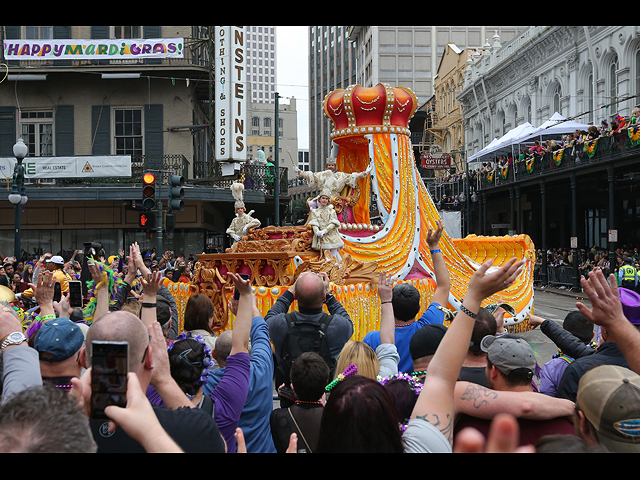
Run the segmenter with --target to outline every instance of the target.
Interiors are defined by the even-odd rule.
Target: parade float
[[[232,328],[234,317],[228,310],[228,303],[233,293],[233,284],[225,274],[229,271],[248,274],[254,287],[259,309],[264,316],[280,295],[286,291],[303,271],[327,272],[335,295],[349,313],[354,324],[354,339],[361,340],[368,331],[380,328],[380,302],[377,292],[377,279],[380,271],[392,273],[396,282],[410,282],[421,292],[423,312],[428,306],[437,283],[427,241],[427,231],[435,228],[439,213],[417,170],[408,125],[418,106],[416,95],[407,88],[379,84],[369,89],[357,85],[331,92],[324,100],[324,113],[333,123],[332,140],[338,148],[335,157],[336,171],[348,173],[369,170],[367,174],[330,198],[340,222],[339,234],[344,243],[339,261],[329,252],[312,248],[314,231],[309,224],[297,226],[252,228],[225,253],[197,255],[192,284],[187,289],[176,284],[174,294],[183,298],[195,292],[205,293],[216,305],[215,325],[221,330]],[[511,286],[485,300],[484,306],[505,304],[512,307],[504,322],[510,332],[527,329],[526,318],[533,308],[534,245],[527,235],[496,237],[468,236],[462,239],[451,239],[445,230],[439,244],[452,279],[448,309],[455,314],[465,296],[469,280],[480,264],[492,259],[493,265],[488,274],[513,257],[526,261],[521,274]],[[377,224],[370,217],[372,193],[377,203]]]

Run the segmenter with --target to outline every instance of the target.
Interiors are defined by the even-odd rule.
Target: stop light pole
[[[161,190],[162,190],[162,174],[169,174],[169,188],[168,213],[172,215],[172,210],[178,210],[182,211],[184,208],[184,203],[182,199],[184,196],[184,191],[183,187],[185,178],[180,175],[174,175],[172,171],[156,170],[147,170],[143,177],[144,188],[147,189],[148,185],[147,181],[151,182],[151,178],[146,175],[153,175],[153,190],[144,190],[144,196],[143,205],[146,209],[148,204],[151,207],[155,206],[156,214],[156,223],[155,227],[156,235],[156,250],[163,253],[163,231],[164,227],[163,216],[163,206]],[[151,197],[155,205],[151,205],[151,202],[145,203]],[[171,227],[175,226],[175,221],[169,222],[166,223],[172,223]],[[156,183],[158,188],[156,194],[155,189]],[[160,181],[156,182],[159,176]]]

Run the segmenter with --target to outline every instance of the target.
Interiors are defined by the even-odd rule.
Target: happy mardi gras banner
[[[34,40],[22,39],[16,40],[8,39],[4,40],[4,60],[42,60],[96,59],[124,59],[147,58],[183,58],[184,38],[163,38],[161,39],[100,39],[96,40],[74,39],[44,40]]]

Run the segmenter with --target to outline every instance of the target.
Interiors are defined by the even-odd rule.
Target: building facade
[[[464,89],[457,95],[464,112],[466,151],[469,156],[479,151],[494,139],[527,122],[539,126],[557,112],[563,117],[583,124],[600,126],[604,119],[610,124],[615,115],[630,117],[640,94],[640,38],[638,26],[533,26],[509,42],[487,49],[470,61],[465,74]],[[634,248],[640,235],[640,201],[635,180],[640,174],[638,167],[639,151],[625,129],[618,133],[598,140],[601,149],[596,153],[579,148],[567,151],[561,163],[547,155],[538,168],[511,170],[514,174],[490,182],[484,181],[478,193],[472,232],[487,235],[504,235],[509,230],[528,234],[541,249],[569,247],[573,238],[579,247],[588,250],[594,247],[612,252],[622,246]],[[490,156],[476,159],[480,162],[496,160]]]
[[[324,115],[323,104],[325,97],[335,89],[345,88],[356,83],[355,47],[349,39],[348,26],[310,26],[309,31],[309,139],[310,169],[316,171],[323,169],[326,161],[331,151],[331,141],[330,137],[331,129],[330,121]]]
[[[616,114],[628,115],[638,102],[635,96],[640,94],[639,72],[640,66],[638,28],[634,26],[583,27],[579,26],[535,26],[528,29],[516,38],[503,45],[493,45],[471,60],[465,74],[465,86],[458,96],[464,110],[467,152],[472,155],[513,128],[526,122],[536,126],[548,120],[555,112],[582,123],[598,124],[605,119],[610,121]]]
[[[298,147],[297,120],[297,102],[295,97],[291,97],[288,104],[281,98],[278,104],[278,125],[276,129],[275,103],[250,103],[248,110],[250,125],[250,130],[247,142],[247,158],[251,160],[255,159],[258,150],[262,150],[267,158],[275,159],[275,134],[278,133],[278,159],[280,167],[287,168],[288,174],[287,181],[296,177],[295,167],[297,163]]]
[[[433,78],[437,73],[438,64],[447,44],[454,43],[461,48],[483,45],[488,37],[497,30],[504,42],[510,40],[526,27],[520,26],[340,26],[334,27],[312,26],[309,31],[310,59],[309,71],[310,125],[310,152],[311,170],[321,169],[331,150],[331,126],[323,111],[323,99],[333,90],[358,84],[369,88],[381,82],[411,88],[422,104],[434,95]],[[411,139],[417,144],[421,141],[422,130],[417,127],[416,137]],[[422,118],[416,118],[416,122],[421,122]]]
[[[56,157],[78,157],[108,161],[113,155],[131,156],[131,176],[127,178],[57,178],[45,180],[27,177],[25,187],[28,199],[21,216],[23,250],[29,253],[81,249],[84,242],[102,241],[108,252],[115,252],[135,240],[145,248],[156,247],[193,254],[202,253],[207,247],[221,249],[229,244],[224,232],[233,217],[233,198],[228,187],[233,177],[223,178],[212,153],[208,127],[212,122],[210,98],[215,98],[215,76],[212,68],[211,27],[193,26],[151,26],[129,27],[99,26],[58,26],[48,27],[2,26],[2,42],[12,50],[4,50],[3,62],[8,65],[8,75],[0,87],[0,157],[11,158],[13,145],[22,137],[29,148],[28,160],[44,165]],[[175,212],[175,228],[165,231],[160,242],[158,231],[147,231],[139,226],[142,195],[142,173],[150,169],[160,170],[165,185],[169,172],[186,177],[184,210]],[[69,44],[66,51],[77,55],[63,59],[44,55],[7,56],[7,52],[17,52],[19,43],[32,40],[50,40],[50,45]],[[14,206],[7,201],[0,208],[0,250],[4,254],[13,250],[14,224]],[[269,196],[258,190],[246,190],[245,201],[267,226],[271,220],[273,205],[268,206]],[[179,39],[180,57],[163,56],[163,39]],[[118,58],[118,54],[132,54],[147,39],[158,39],[149,48],[147,56]],[[158,184],[157,194],[167,200],[167,189]],[[82,45],[89,45],[96,55],[88,56],[89,49],[83,50]]]
[[[277,61],[276,35],[277,31],[277,26],[246,26],[248,46],[247,51],[247,69],[248,81],[251,85],[251,95],[250,100],[254,103],[264,103],[273,104],[275,100],[274,95],[276,91],[277,79],[277,71],[276,69]]]

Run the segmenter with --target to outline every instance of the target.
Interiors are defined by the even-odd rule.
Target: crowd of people
[[[483,162],[481,167],[470,172],[470,177],[478,178],[485,179],[489,177],[492,172],[500,172],[503,168],[513,166],[517,169],[526,168],[526,164],[535,158],[542,156],[547,153],[563,149],[570,148],[579,154],[584,148],[584,144],[597,139],[614,139],[616,134],[627,130],[631,127],[636,127],[640,121],[640,106],[635,106],[630,116],[615,115],[610,123],[605,119],[601,121],[600,125],[590,125],[586,130],[578,129],[571,133],[562,135],[560,139],[535,140],[530,145],[522,144],[519,151],[515,156],[509,155],[498,155],[492,160]]]
[[[614,253],[615,263],[612,269],[609,249],[594,246],[590,249],[577,249],[577,264],[579,275],[588,278],[591,273],[596,270],[602,270],[605,275],[614,274],[616,278],[618,286],[624,286],[632,290],[640,292],[638,276],[640,269],[640,251],[639,247],[625,246],[617,248]],[[567,247],[563,248],[552,247],[546,250],[547,268],[573,268],[573,250]],[[542,259],[544,254],[542,249],[537,249],[535,267],[537,272],[542,266]],[[623,280],[629,282],[629,277],[633,279],[633,283],[622,284]],[[627,278],[622,277],[627,269]]]
[[[159,260],[145,255],[136,243],[112,257],[92,248],[73,256],[81,268],[77,275],[86,286],[85,306],[73,308],[65,286],[59,301],[54,301],[55,284],[68,274],[56,255],[45,255],[36,262],[27,288],[11,303],[4,302],[0,316],[0,356],[2,360],[2,396],[0,402],[0,452],[111,452],[324,453],[639,452],[640,448],[635,428],[640,408],[640,315],[629,290],[619,287],[597,267],[581,282],[592,308],[579,304],[562,326],[531,314],[530,327],[539,328],[558,346],[558,355],[546,365],[538,366],[532,347],[521,337],[508,333],[503,322],[509,306],[493,310],[481,306],[485,299],[510,286],[522,272],[523,262],[513,259],[496,269],[487,261],[473,274],[459,312],[447,311],[451,280],[440,247],[443,223],[427,234],[437,287],[422,315],[420,292],[409,283],[397,281],[380,271],[377,287],[381,318],[379,330],[367,332],[362,341],[354,340],[354,321],[333,293],[327,274],[304,271],[262,317],[250,280],[230,272],[226,275],[237,293],[227,304],[235,319],[231,329],[216,330],[213,320],[216,306],[205,293],[191,293],[184,310],[183,328],[178,328],[176,305],[164,283],[186,275],[180,259],[168,251]],[[127,345],[126,403],[115,403],[117,389],[100,394],[102,386],[122,386],[111,378],[120,362],[107,363],[113,369],[105,371],[96,350],[104,344]],[[33,298],[34,307],[20,310],[20,298]]]

